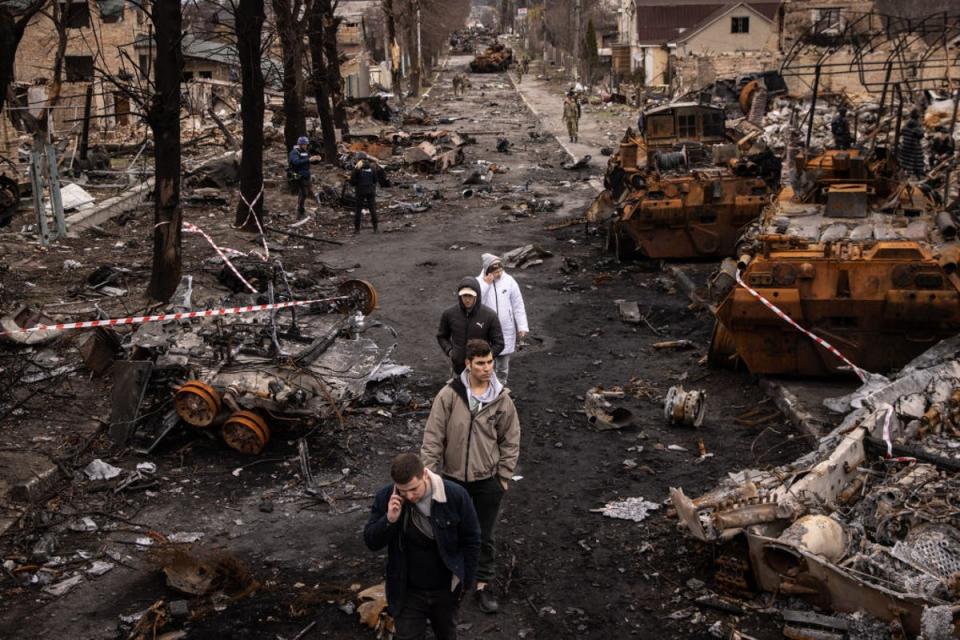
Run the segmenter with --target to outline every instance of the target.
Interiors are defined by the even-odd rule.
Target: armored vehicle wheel
[[[175,393],[174,402],[177,413],[184,421],[193,426],[200,427],[205,427],[211,424],[219,412],[221,405],[221,398],[218,392],[207,384],[198,380],[191,380],[182,385]]]
[[[376,309],[378,300],[376,291],[372,284],[364,280],[349,280],[342,283],[338,288],[338,295],[348,297],[348,299],[341,301],[338,307],[341,312],[361,311],[364,315],[368,315]]]
[[[270,437],[270,429],[260,416],[250,411],[238,411],[228,418],[223,427],[223,438],[228,446],[242,453],[250,455],[256,455],[262,452]]]

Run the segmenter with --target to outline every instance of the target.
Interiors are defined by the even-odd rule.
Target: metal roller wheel
[[[363,280],[348,280],[339,285],[338,290],[338,296],[346,296],[349,298],[340,302],[337,308],[342,312],[360,311],[365,315],[371,314],[377,307],[378,300],[376,291],[373,285],[367,281]]]
[[[222,436],[227,445],[241,453],[249,455],[256,455],[262,452],[270,438],[270,430],[266,423],[258,414],[250,411],[238,411],[229,417],[223,426]]]
[[[178,415],[187,423],[196,427],[207,427],[214,421],[221,408],[221,396],[213,387],[199,380],[191,380],[182,385],[175,393],[174,403]]]

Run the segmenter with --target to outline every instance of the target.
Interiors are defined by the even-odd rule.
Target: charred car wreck
[[[723,108],[695,103],[677,103],[645,111],[641,119],[642,129],[638,134],[628,129],[617,152],[609,162],[605,178],[605,188],[587,213],[588,220],[607,223],[607,247],[623,260],[637,252],[648,258],[724,257],[733,255],[738,240],[747,224],[757,219],[779,183],[781,166],[778,158],[768,149],[755,148],[745,156],[727,133]]]

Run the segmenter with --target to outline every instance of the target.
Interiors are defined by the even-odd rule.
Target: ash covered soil
[[[135,540],[149,531],[203,533],[197,545],[227,553],[244,563],[261,588],[238,601],[191,600],[191,620],[169,622],[163,631],[185,629],[188,638],[290,638],[315,621],[305,638],[373,638],[349,610],[357,589],[380,582],[384,558],[367,550],[360,539],[372,493],[387,480],[388,460],[400,451],[417,450],[429,402],[447,379],[448,367],[434,339],[440,311],[454,302],[456,281],[479,273],[481,252],[501,253],[531,242],[553,253],[540,265],[511,271],[523,290],[531,326],[531,344],[513,359],[510,382],[524,430],[517,480],[506,495],[498,531],[500,615],[485,616],[467,599],[461,611],[462,638],[707,638],[716,622],[762,638],[780,637],[779,623],[762,597],[740,594],[738,614],[698,605],[695,599],[720,589],[715,580],[717,549],[698,544],[678,530],[665,501],[670,486],[698,496],[729,471],[791,460],[810,445],[779,417],[760,426],[741,426],[734,418],[768,401],[753,379],[743,372],[710,370],[703,363],[713,322],[707,311],[695,309],[657,263],[618,264],[604,253],[601,235],[581,224],[547,230],[581,215],[594,193],[589,173],[562,170],[568,156],[525,107],[506,74],[470,75],[473,86],[464,99],[453,98],[449,79],[468,59],[452,57],[422,105],[434,116],[462,116],[448,128],[473,134],[478,143],[467,147],[465,168],[484,159],[510,168],[494,177],[492,191],[464,201],[459,195],[464,172],[439,176],[396,173],[380,199],[382,233],[352,235],[351,211],[324,208],[300,231],[342,240],[343,246],[330,246],[269,234],[271,248],[302,282],[337,276],[369,279],[380,293],[376,318],[397,330],[395,361],[414,367],[411,376],[377,388],[400,401],[358,403],[343,415],[343,422],[278,432],[258,459],[243,457],[216,440],[180,430],[148,457],[113,449],[102,428],[110,414],[110,377],[92,377],[84,369],[16,392],[23,402],[3,419],[0,446],[7,451],[37,450],[56,458],[68,476],[2,538],[2,556],[24,562],[41,535],[56,532],[56,555],[72,559],[77,551],[120,558],[115,569],[56,598],[5,574],[0,585],[0,637],[127,638],[130,629],[119,620],[160,600],[180,600]],[[101,263],[125,265],[130,296],[98,302],[108,316],[122,316],[146,308],[139,296],[149,278],[151,213],[148,207],[44,251],[7,233],[2,239],[4,304],[72,301],[70,289]],[[636,425],[617,431],[596,431],[582,411],[584,393],[591,387],[623,385],[633,380],[640,392],[622,403],[636,415]],[[96,456],[127,470],[147,459],[157,464],[156,483],[144,491],[113,493],[75,473]],[[667,427],[661,403],[670,385],[707,390],[707,419],[700,429]],[[194,301],[220,301],[228,293],[217,281],[209,247],[196,236],[184,236],[184,272],[195,277]],[[231,207],[186,207],[184,216],[227,245],[247,252],[258,240],[231,229]],[[268,151],[267,174],[278,182],[266,192],[273,225],[282,228],[294,221],[294,199],[278,186],[286,152],[277,142]],[[662,505],[641,523],[607,518],[593,511],[611,500],[639,496]],[[327,500],[304,496],[295,440],[306,435],[314,476],[328,479]],[[403,213],[389,204],[414,200],[413,183],[440,195],[425,213]],[[619,319],[617,300],[636,300],[650,324],[628,325]],[[516,206],[536,196],[562,202],[558,211],[524,214]],[[56,345],[50,367],[80,363],[69,338]],[[63,531],[63,524],[89,514],[100,526],[94,533]],[[83,320],[92,304],[82,301],[49,310]],[[23,352],[8,349],[2,354],[5,372],[20,372]],[[653,343],[688,338],[693,350],[654,349]],[[680,265],[702,283],[712,264]],[[511,154],[496,153],[497,137],[511,140]],[[84,268],[63,272],[65,259],[77,259]]]

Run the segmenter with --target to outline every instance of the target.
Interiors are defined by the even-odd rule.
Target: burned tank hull
[[[707,173],[701,173],[663,180],[650,180],[643,189],[632,190],[622,204],[622,215],[612,222],[612,234],[617,242],[626,244],[625,249],[636,249],[647,258],[687,258],[729,256],[733,254],[744,227],[759,216],[769,197],[766,186],[762,180],[740,177],[722,171]]]
[[[470,62],[470,71],[474,73],[493,73],[505,71],[513,61],[513,50],[499,43],[487,48],[482,54],[475,56],[474,60]]]
[[[607,224],[607,247],[623,260],[636,255],[656,259],[710,258],[732,255],[746,225],[756,220],[774,192],[771,186],[779,180],[779,162],[770,153],[742,156],[736,145],[729,142],[724,131],[722,109],[696,104],[677,104],[645,112],[646,130],[642,136],[627,132],[618,151],[610,160],[605,178],[605,189],[594,202],[587,214],[587,219]]]
[[[952,220],[920,185],[900,183],[877,172],[880,166],[872,167],[855,152],[830,151],[806,165],[807,176],[818,176],[799,187],[808,197],[786,186],[777,201],[765,210],[762,220],[747,232],[738,251],[738,264],[725,263],[719,278],[728,284],[717,286],[721,294],[709,360],[714,364],[730,363],[734,352],[753,374],[837,375],[851,370],[829,348],[800,331],[750,292],[746,286],[778,308],[782,314],[833,347],[855,365],[869,372],[882,373],[897,369],[941,339],[960,333],[960,281],[956,272],[959,249]],[[737,270],[745,287],[734,284]]]

